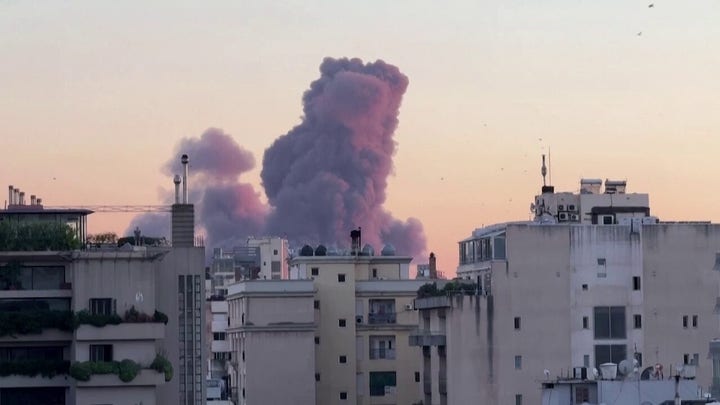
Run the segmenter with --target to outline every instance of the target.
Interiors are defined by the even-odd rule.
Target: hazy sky
[[[628,179],[629,192],[650,192],[652,213],[663,219],[699,219],[720,221],[720,191],[715,183],[720,143],[720,0],[660,1],[610,0],[374,1],[239,1],[187,2],[0,0],[0,184],[11,184],[42,197],[47,205],[92,204],[158,204],[159,190],[173,185],[159,170],[181,137],[198,136],[208,127],[221,128],[254,154],[259,165],[245,180],[258,185],[263,150],[300,121],[302,92],[319,76],[318,67],[324,57],[357,57],[366,61],[383,60],[399,67],[411,80],[401,108],[394,176],[389,181],[387,208],[398,218],[417,217],[424,223],[430,250],[436,251],[441,271],[455,272],[458,241],[483,224],[528,218],[530,201],[541,185],[540,155],[552,149],[552,181],[559,190],[577,191],[580,177]],[[129,220],[128,215],[93,214],[89,231],[123,231]]]

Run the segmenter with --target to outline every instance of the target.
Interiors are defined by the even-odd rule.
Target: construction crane
[[[71,209],[84,209],[92,211],[95,213],[156,213],[171,212],[171,205],[86,205],[82,206],[45,206],[44,209],[56,209],[60,210]]]

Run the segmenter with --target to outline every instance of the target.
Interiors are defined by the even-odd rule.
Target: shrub
[[[0,251],[41,251],[45,250],[62,251],[78,249],[80,245],[72,228],[66,224],[60,222],[36,221],[19,222],[7,221],[2,221],[0,224]]]
[[[90,362],[79,362],[71,365],[69,371],[70,376],[79,381],[89,381],[92,374],[92,370]]]
[[[125,382],[129,382],[133,380],[137,375],[141,368],[139,364],[129,359],[126,359],[121,361],[118,365],[118,375],[121,381]]]
[[[121,323],[122,319],[119,315],[115,314],[108,315],[100,314],[92,314],[86,310],[82,310],[77,313],[77,324],[89,324],[98,327],[102,327],[108,324],[116,325]]]
[[[165,377],[165,381],[168,382],[172,380],[173,374],[173,369],[172,365],[168,359],[161,354],[157,354],[150,366],[150,368],[155,370],[160,373],[164,373]]]
[[[139,364],[129,359],[125,359],[120,362],[113,361],[111,362],[94,362],[90,361],[73,363],[69,370],[70,376],[79,381],[89,381],[92,375],[111,374],[119,375],[118,376],[122,382],[131,382],[138,374],[141,368]]]
[[[437,283],[433,282],[434,283],[428,283],[423,285],[418,289],[417,294],[417,298],[423,298],[441,295],[443,295],[442,291],[437,288]]]
[[[30,334],[40,334],[44,328],[53,328],[65,331],[73,331],[75,328],[75,317],[71,311],[55,311],[40,309],[34,310],[8,311],[0,311],[0,337],[5,336],[13,336],[17,334],[23,335]]]
[[[167,324],[169,319],[167,315],[157,310],[156,309],[153,315],[153,321],[155,322]]]

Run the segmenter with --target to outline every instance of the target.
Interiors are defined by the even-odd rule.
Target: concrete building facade
[[[718,304],[720,275],[716,257],[720,247],[720,225],[701,222],[676,223],[661,222],[650,216],[647,194],[626,195],[624,182],[606,182],[606,192],[599,195],[599,188],[588,188],[583,181],[580,195],[555,194],[549,185],[533,204],[536,221],[500,224],[476,230],[470,238],[460,242],[458,275],[477,286],[474,296],[452,296],[418,299],[415,304],[420,310],[421,336],[426,363],[426,377],[431,386],[425,393],[426,402],[434,404],[461,404],[477,402],[527,404],[540,403],[540,394],[537,385],[545,370],[557,377],[576,366],[590,370],[604,363],[619,363],[626,359],[637,361],[640,371],[659,364],[670,370],[687,365],[696,367],[698,385],[708,391],[712,381],[712,365],[706,360],[709,341],[718,336]]]

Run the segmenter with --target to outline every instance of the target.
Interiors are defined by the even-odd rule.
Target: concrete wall
[[[107,404],[111,403],[114,405],[136,405],[140,404],[145,405],[163,404],[165,402],[157,401],[154,387],[123,387],[119,389],[115,387],[110,387],[106,388],[84,388],[76,390],[75,404],[84,404],[88,405],[95,404]]]

